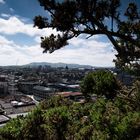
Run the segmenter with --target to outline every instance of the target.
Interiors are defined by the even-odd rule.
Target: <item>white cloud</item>
[[[102,42],[100,36],[95,36],[88,39],[83,39],[88,36],[80,36],[80,38],[74,38],[69,41],[69,45],[62,49],[58,50],[51,54],[43,54],[42,51],[43,51],[40,47],[40,36],[48,36],[53,33],[57,35],[57,30],[47,29],[40,30],[38,29],[33,27],[33,24],[27,24],[25,20],[23,20],[16,16],[12,16],[10,17],[6,17],[9,19],[6,19],[0,18],[0,32],[2,35],[0,35],[0,44],[1,48],[0,53],[0,65],[15,65],[18,58],[18,64],[21,65],[26,64],[32,62],[43,62],[43,61],[56,63],[55,62],[73,63],[90,65],[97,66],[111,66],[115,65],[112,62],[113,58],[115,58],[114,54],[115,53],[111,51],[112,49],[111,44],[106,42]],[[34,38],[34,41],[36,41],[36,45],[32,46],[28,45],[26,47],[23,43],[23,45],[19,45],[14,42],[14,40],[8,40],[6,37],[2,36],[3,35],[14,35],[18,33],[22,33],[26,35],[28,35]],[[3,17],[5,16],[7,15],[3,15]],[[24,37],[23,40],[24,42]]]
[[[0,15],[3,17],[9,18],[11,15],[3,13]]]
[[[22,33],[30,36],[48,36],[52,33],[57,34],[57,31],[50,28],[48,29],[43,29],[41,30],[36,27],[35,29],[33,26],[33,24],[26,24],[21,20],[17,17],[16,16],[12,16],[7,19],[0,18],[0,33],[6,34],[9,35],[13,35],[18,33]]]
[[[70,45],[63,48],[54,52],[55,53],[49,54],[50,53],[44,54],[41,52],[44,51],[40,48],[40,44],[38,42],[37,45],[31,46],[23,46],[25,45],[20,46],[2,36],[0,36],[0,41],[1,46],[0,55],[0,65],[15,65],[18,59],[18,65],[21,65],[26,64],[32,62],[50,62],[54,63],[56,62],[73,63],[89,65],[98,66],[111,66],[115,65],[112,62],[113,58],[115,58],[114,54],[111,50],[111,46],[109,43],[98,42],[95,40],[86,40],[86,42],[85,44],[85,40],[80,38],[74,38],[73,40],[79,43],[77,44],[75,43],[71,40],[70,43]],[[78,48],[78,44],[81,46],[79,47]],[[73,46],[71,49],[71,45],[73,45]]]
[[[16,11],[12,8],[8,9],[12,12]]]
[[[1,5],[2,4],[5,4],[5,1],[4,0],[0,0]]]

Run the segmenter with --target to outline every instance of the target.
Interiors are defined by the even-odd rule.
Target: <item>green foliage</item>
[[[24,123],[22,127],[22,130],[21,130],[23,133],[23,138],[27,140],[41,139],[42,140],[44,139],[45,131],[42,126],[44,123],[43,117],[42,114],[42,110],[40,108],[36,108],[33,112],[29,113],[29,115],[25,118]]]
[[[46,104],[41,108],[42,106],[40,105],[34,110],[25,117],[19,117],[10,121],[4,127],[0,129],[0,139],[5,140],[35,140],[33,139],[43,140],[93,140],[97,139],[104,140],[135,140],[140,138],[140,133],[139,135],[140,127],[140,112],[136,105],[134,109],[130,103],[125,97],[120,97],[118,96],[112,100],[108,100],[102,97],[98,98],[94,102],[89,102],[82,104],[76,103],[72,103],[68,105],[62,101],[62,97],[58,97],[52,98],[48,101],[50,105]],[[56,101],[54,106],[53,101]]]
[[[51,53],[55,51],[56,49],[60,49],[61,48],[57,46],[62,46],[60,47],[68,45],[67,44],[66,40],[66,36],[64,37],[59,36],[61,35],[56,36],[52,34],[49,38],[45,37],[46,38],[41,37],[42,43],[41,41],[41,46],[44,50],[43,53],[47,52],[48,50],[50,54]],[[52,47],[48,48],[50,47],[47,48],[46,46],[54,46]]]
[[[7,125],[2,128],[4,129],[0,129],[0,140],[10,140],[21,139],[22,140],[22,126],[24,122],[24,117],[20,116],[19,115],[16,119],[12,119],[11,121],[6,124]]]
[[[137,108],[137,110],[140,110],[140,80],[139,82],[138,80],[134,82],[131,90],[130,91],[128,97],[129,95],[129,99],[130,97],[133,102],[134,109],[135,108]]]
[[[95,94],[98,96],[103,96],[103,95],[108,99],[112,99],[116,96],[117,92],[120,88],[119,84],[118,83],[118,82],[115,77],[111,72],[105,71],[97,71],[95,72],[89,73],[83,80],[81,84],[81,90],[85,97],[88,98],[92,95]]]
[[[46,134],[46,139],[64,140],[66,139],[65,136],[66,130],[67,132],[67,127],[69,119],[69,114],[68,110],[66,106],[61,107],[53,108],[47,111],[43,116],[44,120],[45,120],[45,124],[42,126],[45,128]]]
[[[63,106],[68,106],[73,103],[71,101],[60,96],[54,96],[56,97],[52,97],[48,100],[45,100],[40,103],[40,108],[44,110],[46,109],[58,107]]]
[[[125,116],[124,116],[120,122],[116,125],[115,130],[118,137],[119,138],[121,139],[119,140],[126,140],[130,139],[128,140],[136,139],[139,135],[140,127],[139,123],[140,125],[140,112],[130,112]]]

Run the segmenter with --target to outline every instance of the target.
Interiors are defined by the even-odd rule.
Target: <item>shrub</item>
[[[114,73],[112,73],[108,71],[107,71],[99,70],[101,71],[92,72],[85,76],[85,77],[81,83],[81,90],[86,99],[90,98],[92,96],[90,95],[96,94],[98,96],[104,96],[108,99],[113,99],[117,94],[117,90],[121,89],[120,88],[120,86],[117,80],[113,74]]]

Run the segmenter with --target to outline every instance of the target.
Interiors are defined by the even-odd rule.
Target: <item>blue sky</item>
[[[33,27],[33,19],[35,15],[48,15],[39,4],[37,0],[0,0],[0,48],[1,46],[0,53],[0,65],[4,66],[7,65],[15,65],[17,62],[17,65],[21,65],[33,62],[50,62],[54,63],[59,62],[69,63],[86,64],[96,66],[114,66],[114,63],[112,61],[115,57],[115,50],[113,50],[113,46],[105,36],[95,36],[88,39],[84,39],[82,35],[78,38],[74,38],[69,41],[69,45],[59,50],[58,50],[51,54],[43,54],[42,51],[43,51],[40,47],[40,36],[48,36],[52,33],[57,34],[56,30],[48,29],[39,30],[39,29]],[[140,4],[139,0],[133,0],[131,1],[136,2]],[[123,5],[122,9],[126,7],[126,1]],[[124,0],[121,1],[124,2]]]

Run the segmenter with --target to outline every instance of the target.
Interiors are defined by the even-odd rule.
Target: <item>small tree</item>
[[[120,88],[120,87],[114,75],[112,75],[114,74],[108,71],[104,71],[102,70],[100,71],[92,72],[87,75],[86,75],[81,84],[81,90],[87,100],[90,96],[91,98],[91,95],[96,94],[99,96],[99,95],[103,96],[103,95],[108,99],[112,99],[116,96],[118,88],[119,90]]]

